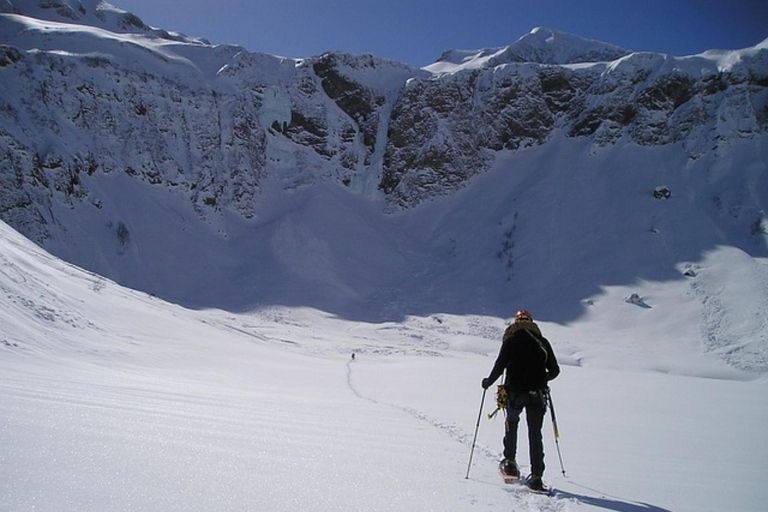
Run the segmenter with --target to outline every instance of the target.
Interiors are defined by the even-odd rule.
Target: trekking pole
[[[467,473],[465,479],[469,479],[470,470],[474,451],[480,423],[482,415],[485,397],[486,395],[486,389],[483,390],[480,407],[480,412],[479,412],[475,431],[471,450],[470,455]]]
[[[559,444],[559,430],[557,424],[555,410],[550,391],[548,388],[545,392],[550,406],[555,442],[562,473],[565,478],[566,472],[564,468],[561,452]]]

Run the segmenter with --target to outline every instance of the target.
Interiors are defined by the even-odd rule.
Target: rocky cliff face
[[[90,185],[86,177],[119,173],[190,201],[203,219],[229,211],[247,219],[253,216],[264,180],[273,178],[289,189],[332,179],[363,193],[384,196],[393,208],[411,208],[434,197],[451,194],[488,168],[500,153],[548,143],[554,133],[592,140],[596,149],[625,138],[641,145],[683,144],[693,159],[727,139],[757,136],[768,131],[768,44],[744,51],[679,58],[660,55],[631,53],[616,47],[538,28],[510,47],[472,52],[447,52],[439,62],[420,71],[370,56],[330,54],[298,61],[251,53],[234,46],[212,46],[203,40],[150,28],[136,17],[97,0],[5,1],[0,4],[0,157],[0,217],[39,243],[59,231],[56,207],[89,205],[97,210],[112,198]]]
[[[350,185],[371,169],[379,140],[387,91],[365,76],[382,70],[402,82],[417,71],[368,56],[327,55],[298,62],[244,51],[232,46],[216,47],[180,36],[163,38],[136,19],[131,26],[119,12],[117,26],[137,29],[128,36],[103,29],[28,18],[17,4],[34,4],[39,13],[66,20],[96,19],[115,30],[116,22],[89,11],[102,3],[80,4],[74,9],[70,2],[14,2],[14,15],[1,15],[0,67],[4,88],[0,103],[0,165],[4,192],[0,198],[1,217],[34,240],[45,241],[56,221],[53,204],[91,203],[95,209],[110,199],[89,188],[82,177],[123,173],[171,193],[187,196],[203,218],[230,209],[246,219],[252,216],[262,181],[269,172],[277,174],[287,187],[312,183],[319,179],[334,179]]]
[[[597,147],[612,144],[624,136],[641,145],[661,145],[684,143],[694,158],[711,149],[723,140],[756,136],[768,130],[768,45],[740,53],[737,64],[724,70],[718,54],[680,58],[651,54],[628,54],[611,61],[587,63],[574,53],[571,61],[554,64],[551,56],[540,62],[519,62],[520,56],[508,49],[491,58],[475,59],[464,57],[472,64],[449,66],[437,64],[431,68],[450,70],[425,79],[410,81],[399,98],[392,115],[382,188],[392,200],[405,207],[458,188],[474,175],[485,170],[499,151],[518,149],[546,143],[556,130],[575,138],[590,138]]]

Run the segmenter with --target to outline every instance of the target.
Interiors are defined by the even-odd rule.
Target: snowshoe
[[[519,469],[517,465],[514,461],[509,461],[505,460],[500,461],[499,466],[500,473],[504,479],[505,483],[517,483],[520,478],[520,473]]]
[[[543,482],[541,477],[536,475],[531,475],[527,477],[525,483],[530,491],[539,494],[551,495],[552,491],[549,487],[545,486]]]

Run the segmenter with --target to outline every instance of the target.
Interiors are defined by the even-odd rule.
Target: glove
[[[488,389],[493,383],[489,378],[484,378],[482,381],[482,388],[484,389]]]

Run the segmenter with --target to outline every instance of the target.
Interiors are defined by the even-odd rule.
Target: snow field
[[[250,313],[188,310],[118,285],[58,260],[2,225],[3,249],[0,264],[3,342],[0,346],[0,510],[294,510],[298,508],[317,510],[590,510],[759,511],[767,499],[763,478],[768,451],[761,437],[766,418],[766,381],[725,366],[718,357],[647,343],[646,331],[621,330],[600,317],[607,301],[607,315],[645,315],[650,311],[605,297],[594,304],[596,315],[569,326],[541,322],[563,365],[563,374],[552,383],[567,477],[561,476],[549,420],[545,424],[547,480],[560,491],[558,500],[532,495],[500,484],[495,463],[501,455],[502,419],[485,420],[494,407],[493,390],[487,394],[470,479],[464,479],[482,393],[479,383],[491,368],[504,324],[499,318],[444,314],[384,323],[353,322],[312,309],[273,307]],[[684,333],[668,321],[669,345],[677,347]],[[519,462],[527,465],[527,449],[523,436],[519,443]]]

